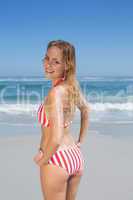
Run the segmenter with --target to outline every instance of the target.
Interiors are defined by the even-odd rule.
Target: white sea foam
[[[1,104],[0,107],[0,113],[15,114],[25,114],[25,113],[37,111],[39,105],[37,104]]]
[[[133,81],[133,77],[121,77],[115,76],[117,77],[113,76],[81,76],[80,79],[80,81],[107,81],[107,82],[122,81],[122,82],[125,81]]]
[[[116,81],[133,81],[133,77],[132,76],[130,77],[126,76],[128,77],[124,76],[126,77],[110,76],[77,76],[77,80],[78,78],[81,82],[84,81],[113,81],[111,82]],[[45,77],[41,76],[43,77],[39,76],[41,77],[0,77],[0,82],[3,81],[14,81],[12,82],[17,81],[32,81],[30,82],[35,81],[48,81]]]
[[[39,106],[39,102],[38,104],[0,104],[0,113],[18,114],[23,114],[29,112],[36,112]],[[92,103],[94,104],[90,103],[89,104],[89,105],[91,109],[91,111],[108,111],[112,110],[119,111],[133,111],[133,103],[131,102],[127,102],[129,103]]]
[[[0,80],[0,82],[4,82],[2,81],[7,82],[5,81],[17,82],[21,81],[25,82],[26,81],[30,82],[34,81],[32,82],[36,81],[34,82],[43,81],[49,81],[44,77],[1,77]]]
[[[127,110],[125,111],[133,111],[133,103],[131,102],[127,102],[129,103],[97,103],[91,104],[90,102],[90,106],[92,110],[99,111],[114,110],[123,111]]]

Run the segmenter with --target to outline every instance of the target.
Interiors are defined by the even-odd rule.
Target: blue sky
[[[1,1],[0,12],[0,66],[1,72],[0,76],[43,76],[44,74],[41,60],[46,50],[47,43],[51,40],[62,39],[71,42],[76,47],[77,71],[77,75],[133,75],[133,17],[133,1],[129,0],[112,0],[74,1],[66,0],[50,1],[40,0],[36,1],[26,0],[21,1],[15,0],[9,1]]]

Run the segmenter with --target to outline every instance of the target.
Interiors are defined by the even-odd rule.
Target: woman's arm
[[[83,109],[82,107],[81,114],[81,123],[79,137],[78,142],[83,143],[83,141],[87,132],[89,125],[89,112],[90,112],[88,108],[89,107],[84,107]]]
[[[78,103],[77,101],[77,106],[79,109],[80,110],[81,122],[79,137],[78,141],[79,143],[83,143],[83,141],[86,135],[87,130],[89,126],[89,118],[90,108],[88,103],[84,96],[83,97],[82,93],[80,93],[80,97]]]
[[[41,143],[44,153],[44,155],[42,158],[39,162],[38,164],[41,165],[47,163],[49,159],[55,152],[59,146],[61,142],[63,135],[63,126],[64,122],[63,115],[62,95],[60,87],[56,87],[58,88],[53,88],[49,94],[49,111],[50,129],[50,135],[46,144],[45,145],[44,147],[43,142],[42,140]]]

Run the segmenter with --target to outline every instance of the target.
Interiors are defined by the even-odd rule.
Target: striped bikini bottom
[[[77,145],[79,144],[74,144],[70,146],[68,146],[62,147],[62,146],[57,149],[56,151],[49,160],[48,163],[49,164],[53,164],[59,167],[61,167],[65,169],[69,175],[73,175],[77,173],[83,174],[84,164],[84,160],[83,155],[79,146]]]

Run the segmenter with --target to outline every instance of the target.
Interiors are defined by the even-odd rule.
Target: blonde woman
[[[44,101],[39,107],[38,112],[38,120],[41,125],[42,134],[39,151],[34,158],[35,163],[40,167],[40,175],[41,189],[45,200],[75,200],[77,191],[82,175],[83,177],[84,162],[84,158],[81,150],[81,146],[85,137],[85,134],[88,127],[89,109],[88,103],[82,93],[77,80],[76,79],[76,68],[75,49],[73,45],[66,41],[60,40],[50,41],[48,44],[46,53],[43,61],[46,77],[52,81],[52,86],[48,93],[47,97]],[[73,119],[77,107],[80,109],[81,115],[81,124],[79,137],[76,142],[71,134],[69,129]]]

